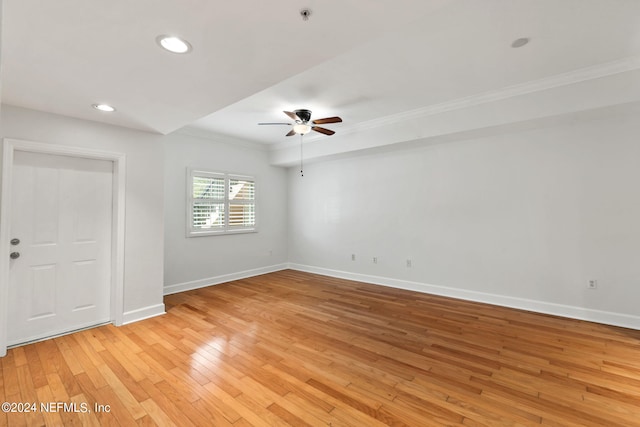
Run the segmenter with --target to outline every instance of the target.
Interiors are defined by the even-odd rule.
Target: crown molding
[[[418,119],[456,110],[477,106],[520,96],[578,83],[586,81],[640,69],[640,56],[634,56],[578,69],[536,80],[504,87],[500,89],[456,99],[374,119],[362,122],[349,126],[343,126],[340,132],[341,136],[387,126],[405,121]],[[299,145],[290,141],[270,145],[269,150],[281,150]],[[307,142],[315,141],[316,137]]]

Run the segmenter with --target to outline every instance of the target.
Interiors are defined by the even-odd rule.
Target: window
[[[190,169],[188,180],[188,209],[187,236],[196,236],[256,231],[256,187],[254,177],[203,171]]]

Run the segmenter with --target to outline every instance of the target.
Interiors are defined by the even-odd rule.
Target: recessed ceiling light
[[[514,40],[511,45],[512,48],[519,48],[529,43],[530,39],[528,38],[519,38],[515,40]]]
[[[192,48],[190,44],[186,41],[178,37],[165,35],[161,35],[156,38],[157,43],[162,47],[167,50],[173,53],[188,53]]]
[[[115,108],[107,104],[92,104],[92,107],[97,110],[104,112],[114,112],[115,110]]]

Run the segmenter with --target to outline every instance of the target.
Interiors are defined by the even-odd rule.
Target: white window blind
[[[188,212],[187,235],[194,236],[256,231],[256,183],[253,177],[212,172],[190,169],[188,181],[188,190],[189,200],[187,208]]]
[[[251,180],[239,178],[228,178],[229,185],[228,226],[232,228],[239,227],[250,227],[255,226],[255,182]]]

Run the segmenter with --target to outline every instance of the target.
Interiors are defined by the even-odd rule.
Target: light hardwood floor
[[[119,328],[105,326],[10,350],[1,361],[0,402],[74,402],[78,411],[86,404],[90,412],[56,412],[0,413],[0,425],[77,425],[328,426],[430,426],[453,425],[478,426],[537,425],[560,426],[640,426],[640,331],[636,331],[291,271],[284,271],[165,297],[168,314]],[[95,412],[95,404],[109,405],[110,412]]]

